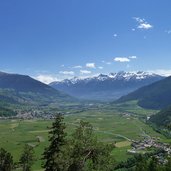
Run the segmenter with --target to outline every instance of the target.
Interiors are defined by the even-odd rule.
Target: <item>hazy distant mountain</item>
[[[163,79],[164,77],[155,74],[144,72],[138,71],[140,72],[126,72],[120,71],[122,72],[115,73],[111,73],[108,75],[101,74],[98,76],[90,78],[83,79],[77,78],[76,77],[72,79],[66,79],[62,81],[54,82],[49,85],[52,86],[52,87],[78,98],[96,100],[106,100],[104,101],[117,99],[124,95],[125,95],[143,86],[148,85],[159,80]]]
[[[155,109],[161,109],[166,107],[170,105],[171,103],[171,77],[168,77],[164,79],[147,86],[141,88],[127,95],[120,98],[117,102],[123,102],[133,100],[138,100],[138,103],[141,107]]]
[[[26,105],[33,104],[47,104],[53,102],[58,102],[59,104],[64,103],[69,101],[73,101],[73,98],[65,94],[58,91],[51,87],[32,78],[28,76],[15,74],[11,74],[0,72],[0,104],[8,103],[11,104],[28,104]]]

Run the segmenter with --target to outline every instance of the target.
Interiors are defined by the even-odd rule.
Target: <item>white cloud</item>
[[[80,70],[80,73],[83,74],[91,74],[91,71],[85,70]]]
[[[113,61],[118,62],[130,62],[130,59],[126,57],[117,57],[113,59],[115,60]]]
[[[74,75],[75,74],[74,71],[59,71],[60,74],[69,75]]]
[[[114,33],[113,37],[117,37],[119,35],[115,34]]]
[[[135,31],[134,27],[133,29],[132,27],[132,31]]]
[[[95,68],[95,63],[87,63],[86,66],[88,68]]]
[[[134,19],[139,23],[144,23],[145,21],[145,19],[142,19],[138,17],[133,17],[133,19]]]
[[[79,69],[83,67],[79,65],[77,66],[72,67],[72,68],[77,69]]]
[[[146,29],[147,30],[152,28],[153,26],[151,24],[147,23],[139,23],[141,24],[137,27],[140,29]]]
[[[146,30],[150,29],[154,28],[152,27],[154,26],[149,23],[144,19],[142,19],[138,17],[133,17],[134,21],[135,19],[138,24],[137,28],[140,29]]]
[[[103,69],[103,67],[101,66],[97,67],[100,69]]]
[[[59,67],[65,67],[65,65],[63,64]]]
[[[165,77],[170,76],[171,76],[171,68],[170,70],[168,69],[169,70],[161,69],[158,69],[154,70],[149,70],[148,72],[154,73],[162,76],[167,76]]]
[[[46,84],[48,84],[55,81],[59,81],[57,78],[51,75],[41,75],[43,74],[39,75],[33,78],[35,79],[42,82]]]
[[[103,63],[109,65],[111,65],[111,62],[107,62],[103,60],[104,61],[100,61]]]
[[[137,59],[137,56],[129,56],[129,59]]]

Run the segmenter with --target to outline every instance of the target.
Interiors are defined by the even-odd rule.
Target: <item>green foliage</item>
[[[87,122],[85,122],[81,121],[80,124],[72,136],[71,144],[72,144],[70,157],[72,162],[68,170],[71,171],[91,171],[95,170],[106,171],[110,170],[112,168],[111,155],[110,155],[113,148],[109,145],[104,145],[103,143],[99,143],[94,135],[93,129],[92,125]]]
[[[43,159],[45,163],[43,164],[43,168],[45,168],[45,171],[62,171],[63,166],[62,163],[63,158],[62,147],[66,144],[66,140],[65,139],[66,135],[64,131],[65,127],[65,125],[63,122],[63,118],[61,114],[58,114],[55,119],[55,120],[52,124],[52,126],[49,133],[50,135],[49,140],[50,144],[49,147],[46,148],[43,154]]]
[[[11,154],[2,148],[0,150],[0,171],[12,171],[13,167],[13,158]]]
[[[0,108],[0,116],[2,117],[15,116],[16,114],[17,113],[12,110],[7,108],[1,107]]]
[[[45,171],[93,171],[97,170],[102,171],[110,171],[113,167],[113,163],[115,163],[112,157],[111,156],[111,152],[113,148],[111,145],[106,145],[102,143],[97,141],[97,139],[94,135],[94,133],[92,125],[87,122],[85,122],[81,121],[79,125],[76,129],[74,133],[67,139],[66,140],[66,135],[64,131],[65,127],[65,125],[63,122],[63,118],[61,115],[57,115],[57,116],[51,128],[49,142],[50,142],[49,147],[45,149],[45,151],[43,155],[43,160],[46,162],[43,164],[43,168],[45,168]]]
[[[20,158],[20,162],[19,160],[20,166],[21,166],[23,171],[31,171],[31,168],[34,162],[34,151],[33,147],[29,146],[30,145],[25,145],[23,152]]]

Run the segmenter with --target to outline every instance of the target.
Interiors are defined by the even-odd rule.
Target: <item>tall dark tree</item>
[[[46,171],[64,171],[63,166],[63,147],[66,143],[66,138],[65,140],[66,135],[64,131],[65,129],[65,125],[63,121],[64,118],[63,118],[62,114],[57,114],[55,120],[52,124],[52,127],[50,128],[49,137],[49,147],[46,148],[43,154],[43,161],[44,159],[43,167],[45,170]]]
[[[12,171],[14,165],[13,164],[13,158],[11,154],[2,148],[0,150],[0,171]]]
[[[33,147],[29,146],[30,145],[25,145],[23,153],[21,156],[20,161],[19,160],[20,166],[21,166],[23,171],[31,171],[31,168],[34,162],[34,151]]]

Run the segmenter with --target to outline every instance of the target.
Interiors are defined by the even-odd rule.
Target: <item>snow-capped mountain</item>
[[[160,80],[164,78],[162,76],[152,73],[140,71],[136,72],[128,72],[120,71],[122,72],[115,73],[111,73],[107,75],[103,74],[101,74],[97,76],[86,78],[79,78],[75,77],[71,79],[66,79],[62,81],[54,82],[53,81],[50,85],[58,90],[62,91],[78,98],[94,100],[114,100],[135,90],[143,86],[148,85],[152,83]]]

